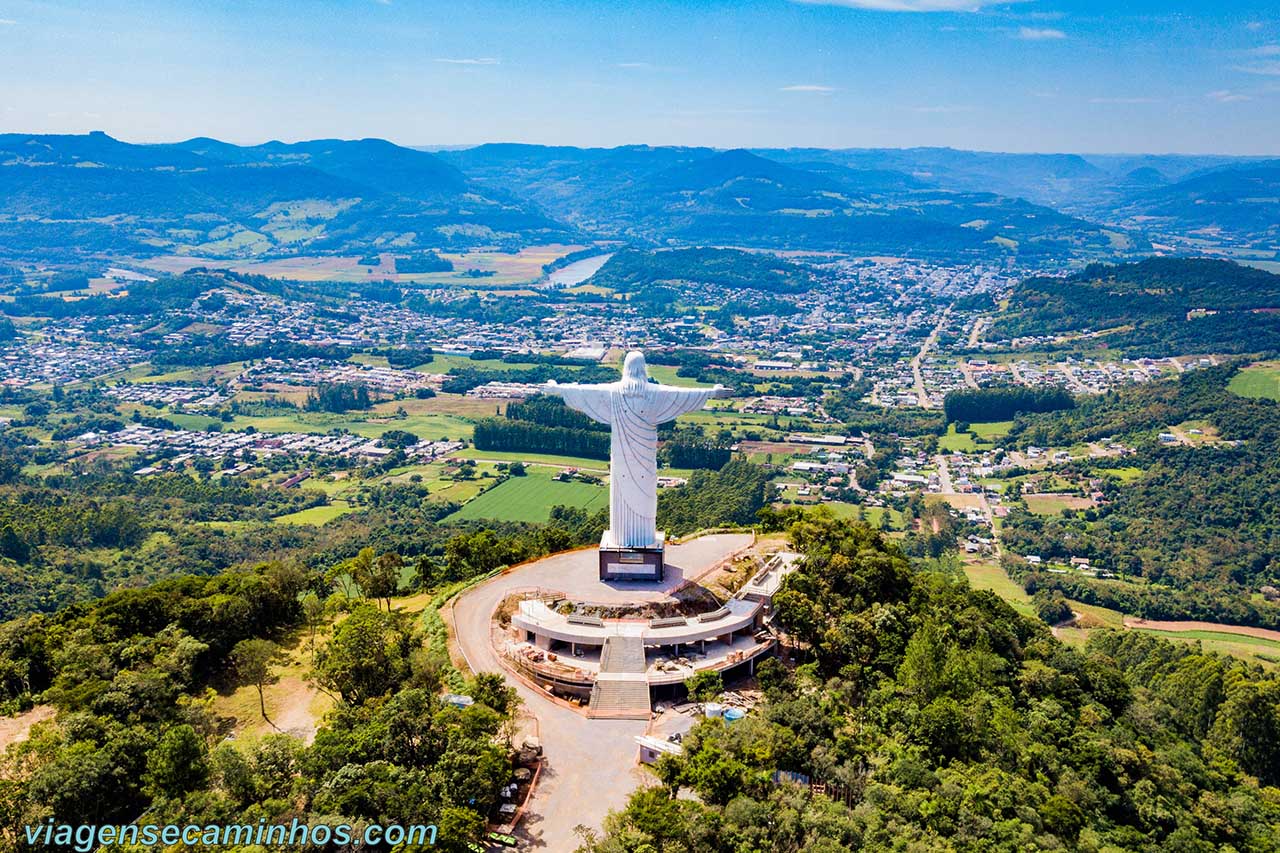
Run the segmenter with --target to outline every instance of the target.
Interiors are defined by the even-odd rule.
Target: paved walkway
[[[598,556],[593,549],[556,555],[503,574],[460,595],[453,604],[452,614],[458,645],[473,670],[502,672],[519,693],[527,711],[537,717],[546,759],[534,798],[530,802],[518,833],[530,848],[557,853],[568,853],[579,845],[574,829],[580,824],[598,830],[607,812],[624,807],[631,791],[654,778],[638,767],[635,737],[646,732],[646,720],[590,719],[514,678],[501,665],[490,639],[490,621],[495,608],[511,592],[531,587],[553,589],[591,601],[630,601],[665,594],[650,584],[602,584],[598,579]],[[719,534],[668,547],[668,561],[677,568],[660,589],[673,589],[671,576],[693,577],[752,542],[750,534]]]

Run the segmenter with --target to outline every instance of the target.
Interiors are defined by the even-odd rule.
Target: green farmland
[[[1280,362],[1264,362],[1242,369],[1231,380],[1228,386],[1229,390],[1242,396],[1275,400],[1280,400]]]
[[[580,507],[593,510],[607,506],[608,491],[606,486],[577,482],[562,482],[554,480],[549,476],[532,472],[522,477],[513,477],[475,497],[446,519],[447,521],[485,519],[504,521],[540,522],[548,520],[551,508],[557,505]]]

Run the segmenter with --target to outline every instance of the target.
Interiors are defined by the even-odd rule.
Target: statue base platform
[[[656,544],[648,547],[631,547],[616,545],[610,531],[606,530],[599,547],[599,580],[604,581],[643,581],[660,582],[664,580],[665,558],[665,535],[659,532]]]

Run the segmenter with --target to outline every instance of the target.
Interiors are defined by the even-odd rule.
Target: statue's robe
[[[657,502],[657,426],[682,414],[702,408],[716,393],[716,389],[693,389],[624,380],[605,384],[555,384],[542,387],[544,391],[561,397],[569,407],[611,427],[610,492],[610,545],[626,548],[644,548],[657,546],[656,516]]]

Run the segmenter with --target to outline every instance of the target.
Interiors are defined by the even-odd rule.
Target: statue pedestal
[[[629,547],[617,545],[614,541],[610,531],[606,530],[602,538],[599,550],[599,577],[601,581],[646,581],[661,582],[664,577],[665,534],[658,532],[656,545],[648,547]]]

